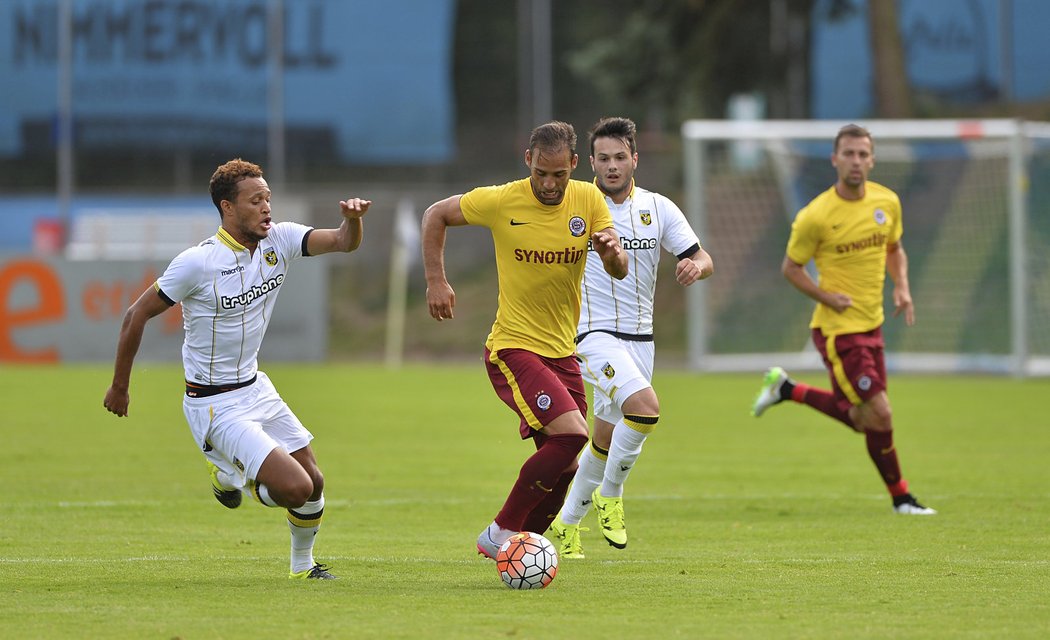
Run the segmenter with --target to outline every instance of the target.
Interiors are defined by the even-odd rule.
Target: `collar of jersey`
[[[632,200],[634,199],[634,194],[636,183],[632,177],[632,182],[630,192],[628,197]],[[598,180],[596,176],[593,180],[594,185],[598,187]],[[603,192],[603,196],[607,199],[612,199]]]
[[[220,227],[217,233],[217,237],[223,244],[236,251],[245,251],[247,249],[235,240],[224,228]]]

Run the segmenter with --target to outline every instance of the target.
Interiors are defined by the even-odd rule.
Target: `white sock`
[[[639,432],[627,424],[621,419],[614,427],[608,458],[608,462],[605,467],[601,491],[602,497],[623,497],[623,486],[641,451],[648,434]]]
[[[265,485],[258,484],[254,481],[250,481],[242,487],[242,493],[268,507],[278,507],[277,503],[270,496],[268,490]]]
[[[494,520],[486,529],[486,532],[490,540],[498,546],[500,546],[513,535],[518,532],[500,527]]]
[[[298,573],[312,568],[316,564],[312,555],[316,534],[319,529],[320,521],[323,514],[324,500],[323,494],[318,500],[307,502],[300,508],[288,510],[288,522],[291,535],[291,553],[290,568],[292,573]]]
[[[596,455],[592,445],[588,443],[579,461],[579,467],[575,475],[572,485],[563,505],[560,518],[563,523],[578,525],[591,507],[593,490],[601,483],[607,462]]]

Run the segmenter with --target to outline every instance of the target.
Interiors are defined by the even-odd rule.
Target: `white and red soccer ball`
[[[511,536],[500,548],[496,557],[497,570],[503,581],[508,587],[516,589],[542,589],[551,583],[557,573],[558,557],[554,544],[541,535],[530,532],[521,532]]]

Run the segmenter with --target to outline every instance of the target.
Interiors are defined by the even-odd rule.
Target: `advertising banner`
[[[71,7],[71,92],[76,148],[225,150],[258,148],[265,143],[267,122],[273,107],[272,85],[280,87],[282,119],[289,142],[307,141],[316,153],[327,150],[352,163],[434,163],[447,160],[453,152],[452,55],[455,0],[107,0],[6,0],[0,3],[0,70],[4,97],[0,104],[0,157],[20,157],[31,143],[53,146],[58,104],[59,5],[64,1]],[[279,10],[281,40],[275,41],[269,16]]]
[[[69,261],[62,259],[43,259],[29,255],[0,254],[0,364],[112,361],[124,312],[165,271],[168,261]],[[304,258],[295,261],[284,282],[260,354],[260,360],[316,361],[324,359],[327,345],[327,269],[323,259]],[[181,307],[177,305],[148,322],[136,361],[180,362],[183,333]]]

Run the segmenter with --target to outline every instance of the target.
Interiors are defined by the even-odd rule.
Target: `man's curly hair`
[[[229,161],[218,167],[211,177],[209,187],[212,200],[222,217],[221,203],[223,200],[234,201],[238,191],[238,183],[245,178],[262,178],[263,174],[262,168],[253,163],[238,158]]]

